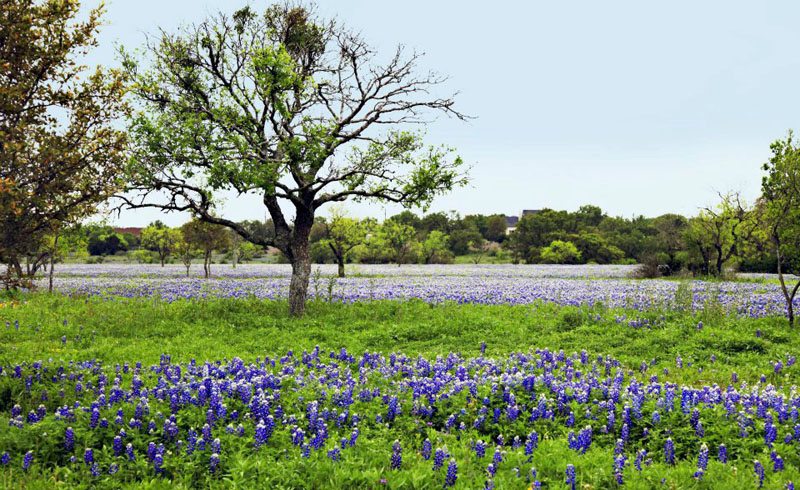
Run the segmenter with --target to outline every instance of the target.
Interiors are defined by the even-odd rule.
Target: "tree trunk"
[[[300,207],[297,212],[292,233],[291,246],[291,254],[292,274],[288,299],[290,315],[294,317],[304,316],[311,270],[311,263],[309,251],[309,237],[314,218],[313,213]]]
[[[204,256],[204,271],[205,279],[208,279],[210,276],[210,252],[206,252]]]
[[[161,268],[165,266],[165,258],[166,258],[165,254],[161,253],[159,253],[160,259]]]
[[[51,293],[53,292],[54,266],[57,247],[59,236],[57,233],[54,239],[54,243],[52,252],[50,256],[50,260],[49,279],[48,292]]]
[[[345,277],[345,267],[344,260],[342,259],[338,259],[338,277],[343,278]]]

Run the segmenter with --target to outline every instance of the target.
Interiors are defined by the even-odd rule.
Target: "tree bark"
[[[50,268],[48,272],[49,276],[48,292],[51,293],[53,292],[54,268],[56,254],[59,237],[57,233],[54,239],[54,243],[52,252],[50,256]]]
[[[311,270],[311,263],[309,251],[309,236],[314,219],[314,215],[310,208],[298,207],[292,232],[291,243],[291,256],[292,274],[288,299],[290,315],[294,317],[304,316]]]

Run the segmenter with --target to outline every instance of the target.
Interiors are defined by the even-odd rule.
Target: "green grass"
[[[635,312],[631,310],[571,307],[540,304],[530,306],[430,304],[419,301],[342,304],[311,301],[305,318],[289,318],[285,302],[276,301],[214,299],[166,302],[153,299],[77,300],[59,295],[36,294],[23,297],[17,306],[0,308],[0,362],[8,363],[52,358],[56,360],[98,359],[109,363],[129,361],[157,362],[162,353],[170,354],[178,362],[239,357],[246,360],[293,351],[311,350],[315,346],[333,350],[393,352],[431,356],[453,352],[477,356],[482,341],[488,344],[488,355],[497,356],[540,348],[613,356],[633,370],[643,362],[657,361],[656,368],[673,370],[678,354],[696,369],[682,369],[677,382],[727,383],[734,371],[747,379],[771,373],[770,360],[784,359],[787,353],[797,354],[796,336],[781,317],[753,319],[715,314],[694,314],[672,311]],[[628,320],[648,318],[654,326],[636,329],[614,319],[624,314]],[[23,326],[19,332],[3,325],[17,321]],[[779,383],[800,381],[793,376],[774,380]],[[66,345],[62,345],[61,336],[67,336]],[[700,320],[705,326],[698,330]]]
[[[346,349],[356,355],[362,352],[421,354],[430,358],[452,352],[478,356],[481,342],[487,342],[487,356],[502,358],[510,353],[540,348],[613,356],[642,381],[651,375],[683,385],[729,384],[733,371],[753,385],[763,373],[772,384],[787,387],[800,381],[796,365],[774,375],[770,362],[797,353],[796,335],[781,318],[748,319],[722,315],[717,309],[698,314],[679,311],[637,311],[618,309],[565,307],[542,303],[531,306],[427,304],[420,301],[341,304],[310,302],[305,318],[289,318],[285,302],[219,299],[166,302],[153,299],[71,299],[61,295],[35,294],[19,296],[17,304],[6,303],[0,310],[0,365],[53,359],[56,365],[63,361],[97,359],[107,364],[141,361],[145,366],[158,363],[162,354],[171,354],[173,362],[210,361],[238,357],[250,362],[265,356],[278,357],[290,349],[298,353],[318,345],[324,350]],[[286,456],[286,443],[272,445],[254,453],[249,442],[226,438],[225,477],[216,479],[207,476],[207,454],[190,457],[169,456],[167,470],[174,480],[154,477],[143,457],[120,478],[89,479],[81,462],[54,468],[36,463],[30,473],[20,474],[19,462],[0,471],[0,484],[4,487],[47,488],[60,487],[194,488],[199,486],[297,488],[384,488],[376,482],[389,475],[388,488],[441,488],[441,475],[432,473],[417,451],[425,434],[409,420],[394,428],[365,423],[363,441],[349,452],[345,463],[332,463],[321,450],[309,459]],[[653,442],[653,466],[641,473],[632,470],[629,460],[625,488],[654,488],[665,478],[665,488],[754,488],[752,456],[758,457],[769,469],[769,457],[759,442],[747,440],[747,459],[726,465],[712,461],[703,481],[694,480],[696,446],[683,445],[684,458],[675,466],[665,465]],[[613,437],[597,434],[596,444],[582,457],[565,447],[566,427],[547,423],[533,463],[549,487],[562,488],[565,462],[578,462],[578,480],[595,489],[615,487],[611,470]],[[39,429],[6,429],[8,397],[2,394],[0,417],[0,447],[30,448],[40,443],[58,447],[60,442],[47,441],[47,433],[63,434],[63,422],[49,421]],[[459,462],[460,483],[483,482],[486,461],[476,465],[467,441],[453,433],[428,431],[436,445],[446,445]],[[527,488],[511,471],[516,465],[524,474],[532,466],[521,453],[511,451],[495,481],[498,488]],[[781,489],[787,480],[800,478],[797,455],[781,448],[788,470],[771,476],[767,483]],[[713,440],[737,441],[735,433],[725,433],[722,412],[704,420],[714,458]],[[400,473],[388,470],[387,449],[398,435],[405,441],[404,468]],[[101,441],[87,431],[78,435],[92,441],[108,462],[108,440]],[[651,328],[632,328],[626,321],[647,318]],[[39,402],[16,393],[28,409]],[[681,414],[672,414],[681,431],[687,431]],[[637,374],[641,362],[651,363],[646,374]],[[690,435],[675,433],[676,440],[691,441]],[[169,410],[168,404],[154,405],[153,411]],[[684,368],[676,368],[677,355],[683,358]],[[528,431],[523,423],[508,430]],[[202,425],[202,418],[180,424]],[[289,440],[285,429],[276,440]],[[304,395],[286,389],[287,397]]]

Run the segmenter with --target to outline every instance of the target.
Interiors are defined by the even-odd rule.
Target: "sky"
[[[751,202],[759,193],[762,164],[770,157],[769,144],[800,125],[800,54],[800,32],[795,23],[800,14],[800,1],[684,1],[658,2],[626,1],[496,1],[415,0],[393,1],[319,0],[318,10],[357,31],[381,53],[391,52],[398,43],[425,53],[420,67],[450,76],[444,88],[457,92],[457,109],[474,117],[469,123],[441,117],[427,128],[426,141],[455,147],[470,168],[471,184],[436,200],[430,211],[455,210],[462,214],[518,214],[521,209],[551,208],[573,210],[584,204],[595,204],[613,216],[656,215],[673,212],[689,215],[717,201],[717,192],[738,191]],[[186,23],[197,22],[218,11],[231,12],[247,4],[262,10],[269,2],[224,0],[107,0],[106,25],[89,63],[116,64],[115,44],[135,49],[160,28],[171,31]],[[264,218],[264,210],[258,200],[229,197],[221,211],[234,219]],[[111,221],[126,226],[142,226],[159,217],[156,211],[126,211]],[[382,217],[398,212],[399,208],[370,205],[347,205],[353,215]],[[181,224],[187,217],[174,215],[163,220],[170,224]],[[83,0],[87,8],[99,2]]]

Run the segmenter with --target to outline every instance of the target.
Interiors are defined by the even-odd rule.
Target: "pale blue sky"
[[[760,187],[760,165],[769,157],[769,143],[792,127],[799,128],[800,33],[795,24],[800,15],[800,2],[679,1],[665,2],[619,1],[501,1],[483,2],[431,0],[379,1],[319,1],[320,12],[338,17],[384,53],[399,42],[425,52],[424,66],[451,76],[447,86],[462,93],[457,100],[461,110],[478,118],[468,124],[442,118],[428,129],[429,142],[453,145],[472,167],[472,185],[436,200],[432,210],[457,210],[461,213],[516,213],[523,208],[574,209],[585,202],[599,205],[611,215],[656,215],[667,212],[695,213],[700,206],[715,202],[716,191],[739,190],[752,201]],[[145,33],[154,33],[159,26],[172,31],[181,23],[197,21],[218,10],[232,11],[248,2],[200,0],[110,0],[100,46],[91,61],[114,64],[114,41],[131,48],[143,45]],[[263,217],[263,210],[256,201],[228,201],[225,212],[237,219]],[[156,213],[127,211],[117,222],[133,225],[147,224]],[[382,208],[353,206],[354,214],[382,217]],[[255,9],[263,8],[268,2],[249,2]],[[181,223],[185,218],[176,216],[168,222]]]

